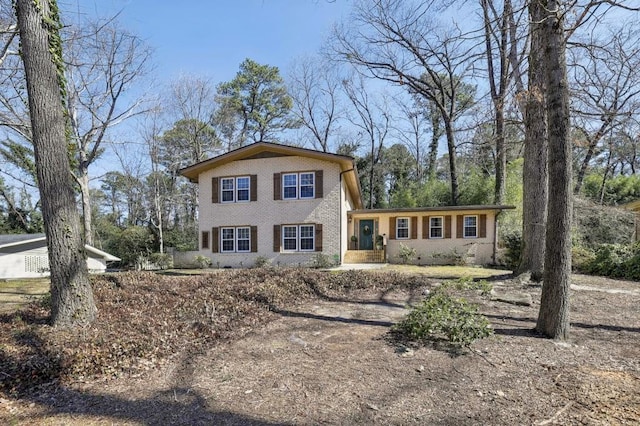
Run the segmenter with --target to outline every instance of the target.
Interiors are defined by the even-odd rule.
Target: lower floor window
[[[315,225],[282,225],[282,237],[283,239],[282,244],[285,251],[315,251]]]
[[[467,238],[473,238],[477,237],[477,216],[473,215],[474,216],[464,216],[464,237]]]
[[[249,252],[251,247],[250,240],[250,227],[223,227],[221,230],[221,244],[222,252]]]

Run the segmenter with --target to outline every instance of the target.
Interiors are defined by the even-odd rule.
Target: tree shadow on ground
[[[288,424],[270,422],[233,412],[215,409],[202,394],[190,388],[175,387],[159,392],[148,398],[136,400],[113,395],[84,392],[61,387],[55,389],[53,394],[45,393],[32,396],[27,399],[48,409],[41,417],[46,418],[56,415],[87,416],[101,417],[116,421],[127,421],[149,426],[162,425],[249,425],[264,426]]]
[[[226,410],[217,410],[214,400],[209,399],[193,387],[197,353],[186,353],[178,363],[172,376],[167,378],[170,388],[156,392],[149,397],[138,399],[124,395],[117,395],[74,389],[59,383],[64,374],[64,367],[60,357],[47,350],[41,338],[34,331],[24,331],[15,335],[14,339],[31,348],[27,359],[17,359],[9,353],[0,350],[0,388],[10,394],[18,395],[20,400],[35,403],[41,410],[39,415],[28,415],[29,422],[48,419],[53,416],[87,416],[119,422],[123,421],[152,426],[159,425],[251,425],[264,426],[286,424],[271,422]],[[31,369],[39,374],[25,381],[25,372],[20,370],[26,362],[38,364],[36,369]],[[16,413],[10,422],[20,422],[28,419],[19,417]],[[41,323],[41,318],[26,318],[34,323]],[[2,315],[0,321],[10,321],[10,316]]]
[[[627,327],[614,325],[598,324],[591,324],[580,322],[573,322],[572,320],[569,327],[585,329],[599,329],[607,331],[618,332],[625,331],[635,333],[640,333],[640,327]],[[535,325],[537,321],[536,318],[507,316],[495,314],[484,314],[487,318],[495,320],[505,320],[517,322],[525,322]],[[494,328],[496,334],[527,335],[517,331],[528,330],[525,328]],[[512,330],[512,332],[507,332],[508,330]],[[501,329],[501,333],[497,331]],[[534,334],[532,337],[536,337]]]

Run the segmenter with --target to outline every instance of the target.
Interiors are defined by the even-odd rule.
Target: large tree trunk
[[[545,111],[544,87],[545,83],[542,38],[545,30],[543,25],[544,9],[538,0],[532,0],[529,7],[531,41],[528,76],[529,86],[526,96],[525,111],[525,138],[523,176],[523,250],[518,273],[530,272],[532,280],[541,281],[544,269],[545,247],[545,233],[547,217],[548,188],[547,147],[547,123]]]
[[[506,153],[504,129],[504,103],[502,99],[495,100],[495,106],[496,142],[496,149],[495,172],[496,172],[494,194],[494,204],[500,205],[504,203],[505,196],[506,176]]]
[[[459,189],[457,177],[457,155],[456,151],[455,138],[451,121],[444,120],[445,130],[447,141],[448,150],[451,192],[451,205],[454,206],[458,205],[459,199]]]
[[[554,189],[549,194],[548,217],[547,223],[545,267],[540,309],[536,327],[537,331],[549,337],[566,341],[569,335],[569,294],[571,267],[571,241],[572,191],[571,183],[572,173],[571,147],[569,141],[569,100],[565,53],[564,26],[558,0],[549,0],[547,4],[548,17],[546,22],[545,53],[546,62],[547,102],[549,129],[549,186]]]
[[[60,41],[57,27],[53,27],[58,21],[56,0],[51,0],[16,0],[16,11],[19,25],[23,60],[25,69],[37,173],[48,249],[51,278],[51,320],[54,326],[69,326],[85,324],[94,320],[97,313],[89,280],[85,255],[80,229],[80,218],[77,210],[72,177],[69,163],[61,91],[56,64],[63,62],[61,52],[50,46],[49,39]]]

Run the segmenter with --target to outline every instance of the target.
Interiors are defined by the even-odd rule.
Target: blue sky
[[[352,3],[347,0],[219,0],[200,1],[192,0],[175,1],[141,0],[60,0],[63,15],[71,16],[79,14],[110,16],[121,11],[119,20],[125,28],[141,36],[155,50],[154,59],[158,78],[164,82],[183,73],[207,76],[216,82],[227,81],[233,78],[241,62],[248,57],[260,63],[279,67],[283,75],[296,57],[313,54],[317,52],[334,24],[349,13]]]

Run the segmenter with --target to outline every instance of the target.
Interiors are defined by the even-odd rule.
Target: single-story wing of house
[[[0,279],[27,278],[49,276],[49,260],[45,234],[6,234],[0,236]],[[89,245],[85,245],[89,272],[96,273],[106,272],[107,262],[119,261],[119,258]]]
[[[495,260],[497,233],[496,221],[501,212],[515,207],[501,205],[398,209],[366,209],[363,205],[357,171],[353,157],[266,142],[257,142],[182,169],[181,174],[199,185],[199,254],[209,258],[214,266],[225,267],[251,266],[260,261],[267,260],[274,264],[291,265],[307,264],[320,254],[338,263],[381,262],[401,262],[401,249],[415,249],[415,256],[409,259],[412,263],[427,264],[451,262],[450,257],[462,258],[469,263],[486,264]]]

